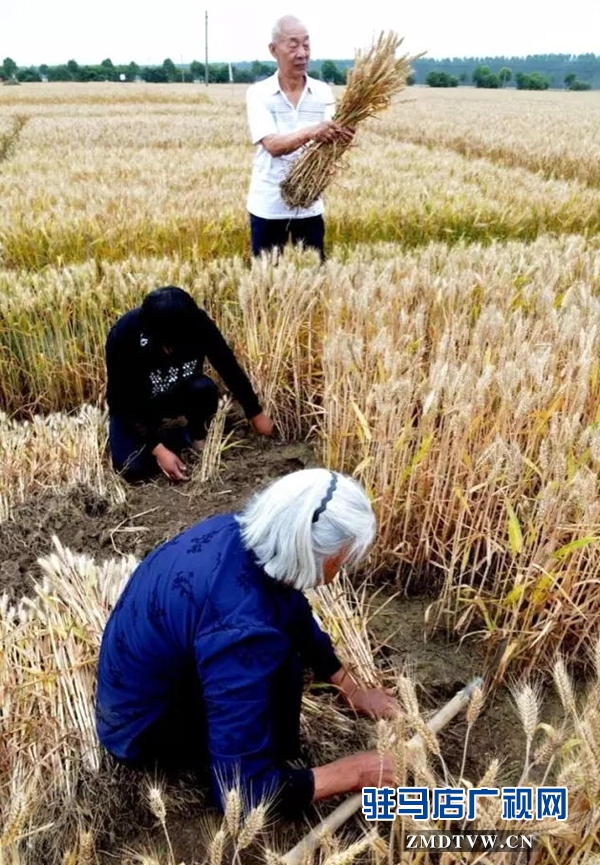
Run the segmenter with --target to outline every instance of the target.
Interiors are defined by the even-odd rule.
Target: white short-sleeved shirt
[[[330,86],[307,75],[305,87],[297,106],[293,106],[281,90],[277,73],[270,77],[249,87],[246,96],[248,119],[252,143],[258,145],[254,158],[250,187],[247,202],[247,209],[253,215],[268,219],[304,218],[323,214],[323,202],[320,198],[308,208],[290,209],[282,200],[279,183],[285,178],[293,162],[300,156],[303,147],[286,156],[274,157],[259,143],[265,136],[273,134],[286,134],[332,118],[335,110],[335,100]]]

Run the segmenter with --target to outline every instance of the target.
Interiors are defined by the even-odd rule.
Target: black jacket
[[[204,360],[208,360],[241,405],[247,417],[253,417],[261,412],[261,406],[251,384],[216,325],[204,310],[199,310],[198,329],[193,339],[184,339],[169,356],[143,330],[139,307],[125,314],[114,324],[108,335],[106,345],[107,383],[107,400],[110,414],[115,415],[143,430],[148,445],[152,447],[157,444],[160,425],[160,397],[166,395],[187,376],[203,374]]]

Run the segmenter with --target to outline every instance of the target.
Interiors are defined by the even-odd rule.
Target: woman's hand
[[[158,444],[152,451],[162,472],[171,480],[176,482],[187,481],[189,477],[186,472],[186,466],[176,454],[162,444]]]
[[[332,763],[317,767],[312,769],[314,780],[314,802],[345,792],[358,792],[365,786],[395,786],[393,756],[387,753],[382,756],[376,750],[359,752],[340,759]]]
[[[390,718],[396,717],[401,714],[401,707],[390,691],[382,688],[370,688],[366,689],[359,689],[345,696],[348,703],[356,712],[368,715],[375,719]]]
[[[392,718],[402,713],[400,705],[393,696],[392,692],[383,688],[363,688],[348,670],[341,668],[331,678],[331,683],[338,687],[349,706],[357,712],[368,715],[376,719],[385,718]]]
[[[272,436],[274,429],[273,421],[264,413],[261,413],[251,418],[251,423],[255,433],[268,437]]]

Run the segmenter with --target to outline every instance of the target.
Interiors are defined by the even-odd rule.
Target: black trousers
[[[208,734],[205,709],[200,682],[194,665],[191,661],[186,671],[174,682],[169,706],[158,719],[153,722],[138,739],[138,758],[124,762],[132,768],[144,771],[162,772],[173,778],[183,774],[190,776],[200,783],[208,785],[210,776],[210,760],[207,741]],[[303,668],[298,656],[290,656],[280,671],[273,684],[274,693],[272,723],[272,749],[275,760],[282,764],[301,758],[300,717],[303,688]],[[230,787],[238,780],[234,777],[223,777],[223,782]]]
[[[313,248],[319,252],[321,261],[325,261],[324,242],[325,227],[323,217],[318,216],[296,219],[266,219],[250,214],[250,220],[252,251],[254,256],[258,256],[263,251],[270,251],[276,248],[281,250],[289,240],[295,245],[302,244],[307,248]]]
[[[209,425],[216,411],[218,403],[218,390],[216,384],[208,376],[200,375],[185,380],[170,394],[152,401],[151,409],[153,417],[161,420],[184,416],[187,420],[187,427],[164,428],[161,432],[161,441],[168,448],[178,454],[196,440],[204,439]],[[109,420],[109,442],[113,466],[127,480],[133,481],[148,479],[159,472],[158,464],[146,442],[144,429],[115,414],[111,414]]]
[[[156,771],[163,772],[170,777],[175,777],[183,773],[193,776],[197,781],[207,784],[209,779],[209,760],[204,706],[197,676],[191,670],[181,681],[175,682],[170,706],[141,736],[138,742],[139,754],[137,759],[128,763],[131,767],[146,771]]]

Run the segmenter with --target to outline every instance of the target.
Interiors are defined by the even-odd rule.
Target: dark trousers
[[[189,670],[174,682],[169,704],[160,717],[147,727],[137,740],[137,758],[123,761],[132,768],[142,771],[163,773],[171,779],[186,774],[198,783],[208,786],[210,782],[210,761],[206,712],[199,679],[191,661]],[[273,714],[271,720],[271,747],[274,763],[282,765],[297,763],[301,756],[300,717],[303,686],[303,667],[297,655],[287,660],[273,683]],[[220,767],[217,773],[223,789],[228,790],[239,784],[238,767],[229,771]]]
[[[196,440],[204,439],[209,425],[216,411],[218,403],[218,390],[216,385],[208,376],[200,375],[183,380],[171,394],[154,399],[151,404],[152,416],[159,421],[183,417],[187,419],[187,425],[161,428],[160,440],[166,447],[178,454]],[[159,472],[158,464],[146,442],[146,430],[115,414],[111,414],[109,420],[109,442],[113,466],[127,481],[145,480]]]
[[[266,219],[250,214],[250,220],[252,251],[254,256],[258,256],[263,251],[270,251],[276,248],[282,250],[289,239],[295,245],[302,244],[307,248],[313,248],[319,251],[321,261],[325,261],[324,242],[325,229],[323,217],[318,216],[296,219]]]
[[[192,673],[179,682],[175,683],[170,706],[140,737],[138,741],[139,753],[137,759],[127,762],[131,767],[146,771],[161,771],[171,778],[183,773],[193,775],[199,782],[208,783],[209,760],[204,706],[197,676]]]

